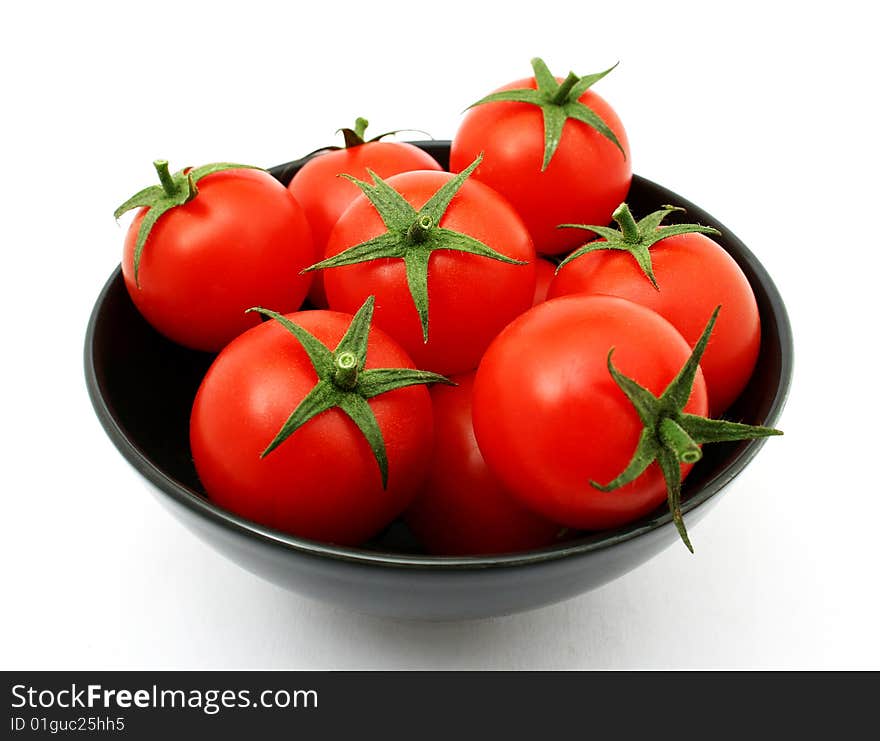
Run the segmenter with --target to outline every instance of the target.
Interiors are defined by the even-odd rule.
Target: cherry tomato
[[[211,173],[197,181],[198,192],[192,200],[174,207],[159,216],[143,246],[136,280],[134,258],[139,229],[149,209],[140,209],[126,234],[122,267],[125,284],[136,307],[153,327],[175,342],[194,349],[215,352],[244,331],[260,322],[258,316],[244,312],[253,305],[265,305],[287,312],[298,309],[309,288],[312,276],[299,273],[313,261],[314,247],[306,214],[284,186],[263,170],[233,169]]]
[[[326,292],[331,309],[352,313],[370,294],[376,295],[375,323],[402,345],[419,367],[448,375],[474,369],[492,338],[512,319],[530,306],[535,290],[534,250],[527,230],[509,203],[489,187],[473,180],[464,180],[435,227],[468,235],[507,259],[525,262],[518,265],[454,249],[438,249],[430,254],[427,270],[427,313],[423,324],[412,293],[404,259],[384,258],[324,269]],[[363,194],[343,213],[331,234],[327,250],[328,259],[389,231],[379,212]],[[393,176],[385,182],[417,211],[453,176],[444,172],[418,171]],[[405,245],[401,249],[419,248]]]
[[[316,385],[318,377],[306,350],[278,321],[267,321],[238,337],[219,354],[199,388],[192,411],[190,433],[193,457],[198,475],[212,501],[241,516],[273,528],[307,538],[355,546],[377,533],[409,505],[425,474],[432,447],[432,411],[429,393],[422,385],[398,388],[368,400],[384,442],[387,459],[387,489],[383,484],[376,456],[362,431],[347,413],[331,407],[306,422],[273,450],[261,457],[294,410]],[[331,311],[305,311],[286,316],[331,349],[342,339],[353,317]],[[394,341],[374,326],[367,336],[366,368],[412,368],[412,361]]]
[[[559,223],[607,224],[615,207],[627,196],[632,174],[628,141],[621,121],[608,103],[589,88],[577,100],[596,114],[611,130],[620,144],[620,149],[607,137],[587,124],[571,118],[564,121],[556,150],[546,169],[542,170],[545,154],[545,117],[538,105],[525,102],[499,101],[475,105],[466,114],[452,142],[449,170],[456,173],[466,167],[481,151],[485,157],[473,176],[503,194],[519,213],[528,228],[538,254],[560,254],[583,242],[583,235],[556,228]],[[494,92],[526,89],[534,91],[539,86],[533,76],[505,85]]]
[[[614,491],[604,492],[591,485],[591,480],[606,485],[627,468],[644,428],[635,408],[611,376],[607,363],[611,348],[615,366],[658,397],[690,357],[690,346],[670,323],[651,310],[621,298],[579,295],[550,300],[531,309],[505,328],[487,350],[477,371],[473,394],[473,416],[476,438],[487,464],[509,492],[536,513],[559,524],[578,529],[596,530],[619,526],[650,513],[667,500],[666,482],[658,464],[653,462],[637,479]],[[698,369],[685,413],[701,415],[707,413],[706,386]],[[690,467],[682,465],[682,476]]]
[[[490,554],[526,550],[550,545],[557,540],[561,530],[559,526],[533,514],[508,493],[488,468],[479,450],[474,436],[471,415],[471,401],[474,373],[453,377],[458,386],[434,386],[431,390],[435,423],[435,438],[434,451],[427,479],[415,501],[405,514],[405,520],[429,552],[440,555]]]
[[[743,390],[753,371],[759,353],[761,332],[757,303],[747,278],[733,259],[718,243],[703,234],[690,233],[666,237],[650,247],[650,252],[657,289],[653,285],[631,254],[615,250],[600,250],[582,255],[563,266],[550,285],[549,298],[577,293],[602,294],[622,297],[650,308],[668,320],[693,347],[702,333],[708,315],[720,304],[721,308],[711,339],[700,363],[707,387],[711,416],[717,416],[724,412]]]

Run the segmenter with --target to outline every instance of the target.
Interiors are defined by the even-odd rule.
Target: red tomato
[[[535,262],[536,276],[536,283],[533,301],[534,306],[547,300],[549,288],[555,274],[556,268],[556,264],[546,259],[537,259]]]
[[[380,472],[372,449],[356,424],[339,408],[328,409],[307,422],[263,459],[261,455],[297,406],[316,384],[317,374],[303,346],[276,321],[268,321],[238,337],[223,350],[212,365],[198,391],[191,416],[190,435],[193,457],[198,475],[212,501],[241,516],[273,528],[307,538],[356,546],[381,530],[409,505],[424,477],[432,445],[432,413],[429,392],[421,385],[386,392],[369,400],[384,441],[388,462],[388,489],[383,489]],[[330,311],[306,311],[287,316],[332,349],[344,336],[352,317]],[[369,332],[366,368],[413,368],[405,352],[383,332],[373,327]]]
[[[199,350],[216,352],[241,333],[261,322],[257,315],[244,312],[253,305],[265,305],[286,313],[298,309],[311,284],[311,276],[299,273],[312,262],[314,251],[310,228],[301,206],[277,180],[263,170],[235,169],[212,173],[197,181],[198,193],[191,201],[164,212],[155,223],[141,253],[137,283],[134,274],[134,255],[138,232],[148,209],[140,209],[126,235],[122,267],[125,284],[135,305],[154,328],[177,343]]]
[[[474,431],[485,460],[504,486],[529,509],[559,524],[578,529],[596,530],[619,526],[645,516],[667,500],[666,482],[656,462],[634,481],[612,492],[602,492],[589,482],[609,483],[625,469],[637,446],[643,426],[634,407],[610,375],[607,365],[608,351],[614,347],[613,361],[619,370],[659,397],[688,359],[691,348],[672,325],[650,309],[616,297],[580,295],[551,300],[536,306],[506,327],[487,350],[477,371],[473,394]],[[703,416],[707,410],[705,383],[699,370],[684,412]],[[690,469],[682,466],[682,476]]]
[[[549,298],[577,293],[604,294],[625,298],[650,308],[668,320],[693,347],[703,331],[706,319],[718,304],[722,306],[710,341],[700,363],[707,387],[711,416],[717,416],[724,412],[742,391],[753,372],[760,348],[760,321],[756,300],[746,277],[731,256],[712,239],[702,234],[690,233],[664,238],[649,248],[658,289],[653,286],[631,254],[614,250],[600,250],[582,255],[563,266],[550,285]]]
[[[419,367],[448,375],[474,369],[489,342],[509,321],[530,306],[535,290],[534,250],[526,228],[509,203],[489,187],[472,180],[465,180],[440,220],[439,227],[467,234],[507,257],[529,263],[520,265],[453,250],[437,250],[431,254],[428,265],[427,290],[429,298],[429,335],[427,343],[408,283],[404,259],[384,258],[324,270],[326,293],[332,309],[353,313],[368,295],[376,295],[375,323],[399,342]],[[388,231],[376,209],[363,194],[343,213],[331,234],[326,252],[329,258]],[[385,181],[416,209],[420,209],[453,175],[443,172],[418,171],[394,176]]]
[[[537,251],[544,254],[560,254],[583,242],[583,234],[556,228],[559,223],[607,224],[612,212],[627,195],[632,175],[628,141],[621,122],[612,108],[591,89],[577,99],[596,113],[615,134],[627,157],[607,138],[587,124],[571,119],[565,121],[558,147],[546,169],[542,172],[545,148],[545,120],[539,106],[521,102],[490,102],[472,107],[467,113],[452,143],[449,170],[457,173],[471,163],[481,151],[485,157],[473,176],[503,194],[519,213],[528,228]],[[498,90],[536,89],[536,78],[527,78],[504,86]]]
[[[471,401],[474,373],[453,378],[459,386],[434,386],[431,390],[435,423],[434,453],[425,485],[405,515],[407,523],[429,552],[441,555],[485,554],[511,552],[543,547],[557,541],[561,527],[532,513],[511,496],[489,470],[477,446],[471,419]]]

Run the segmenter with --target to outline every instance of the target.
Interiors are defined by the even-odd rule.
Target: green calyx
[[[622,202],[611,216],[619,226],[619,230],[604,226],[576,224],[562,224],[557,228],[577,228],[591,231],[604,238],[604,241],[593,241],[574,251],[562,261],[557,268],[556,273],[570,262],[588,253],[603,250],[617,250],[629,252],[637,262],[655,289],[659,289],[653,270],[650,248],[662,240],[672,236],[690,233],[698,233],[717,236],[721,233],[714,228],[695,224],[676,224],[661,226],[662,221],[672,212],[684,212],[683,208],[668,205],[636,222],[627,204]]]
[[[385,137],[395,135],[404,131],[413,131],[424,134],[430,137],[426,132],[416,129],[405,129],[389,131],[373,137],[368,140],[365,137],[365,131],[369,124],[368,120],[362,117],[357,117],[354,128],[341,128],[336,131],[343,134],[345,144],[344,148],[348,149],[366,144],[380,141]],[[327,147],[326,150],[337,150],[341,147]]]
[[[118,219],[129,210],[145,206],[148,210],[142,221],[138,232],[133,261],[135,283],[139,286],[139,268],[142,252],[153,226],[163,214],[194,199],[198,193],[197,183],[205,176],[218,172],[233,169],[262,169],[254,166],[229,163],[215,163],[196,168],[185,168],[173,174],[169,173],[169,163],[165,160],[157,160],[153,163],[160,181],[160,185],[152,185],[140,191],[126,201],[115,210],[114,217]]]
[[[345,148],[352,148],[366,143],[364,136],[369,123],[364,117],[357,117],[354,128],[343,128],[338,130],[338,133],[342,133],[345,141]],[[374,141],[383,138],[384,134],[374,139]]]
[[[658,462],[666,481],[668,505],[678,532],[689,551],[694,552],[684,524],[681,509],[681,463],[694,464],[702,457],[699,444],[751,439],[784,434],[780,430],[764,427],[711,419],[682,412],[690,396],[698,367],[720,310],[720,305],[715,310],[687,361],[659,398],[632,379],[619,372],[612,362],[613,348],[609,351],[607,363],[611,376],[634,406],[644,426],[636,450],[625,469],[612,481],[604,485],[591,481],[595,488],[608,492],[630,483],[640,476],[654,461]]]
[[[277,321],[298,340],[306,352],[318,377],[318,382],[293,411],[275,437],[261,454],[261,459],[274,451],[298,429],[318,415],[332,408],[339,408],[355,423],[371,447],[380,470],[383,488],[387,488],[388,463],[384,441],[376,418],[367,400],[393,390],[415,385],[434,383],[455,384],[439,374],[426,371],[399,368],[365,369],[368,338],[375,302],[371,295],[355,315],[347,331],[333,351],[314,336],[282,315],[256,306],[248,310],[260,313]]]
[[[381,134],[369,140],[365,140],[365,131],[369,124],[368,120],[362,117],[357,117],[354,128],[342,128],[336,131],[343,134],[346,149],[356,147],[368,143],[378,141],[385,137],[398,132],[392,131]]]
[[[617,65],[596,74],[579,76],[571,71],[561,84],[553,76],[541,58],[533,58],[531,62],[537,87],[499,91],[483,98],[469,107],[473,107],[492,102],[520,102],[537,106],[542,110],[544,125],[544,154],[541,172],[546,171],[558,147],[566,120],[573,119],[590,126],[614,144],[625,158],[626,154],[616,135],[602,118],[591,109],[579,101],[580,97],[594,84],[613,70]]]
[[[522,265],[527,263],[507,257],[474,238],[462,233],[440,227],[439,224],[453,198],[482,160],[481,154],[470,166],[448,181],[417,211],[394,189],[369,169],[372,185],[348,175],[342,175],[357,185],[379,213],[387,229],[384,233],[306,268],[305,272],[357,264],[383,258],[395,258],[404,260],[409,290],[421,323],[424,342],[428,341],[429,327],[428,266],[431,254],[436,250],[449,250],[473,254],[506,263]]]

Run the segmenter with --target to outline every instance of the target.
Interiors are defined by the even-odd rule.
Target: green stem
[[[366,143],[364,137],[366,129],[369,124],[366,118],[358,117],[355,122],[354,129],[344,128],[339,130],[343,135],[345,143],[345,148],[348,149],[360,146]]]
[[[699,447],[683,428],[671,418],[665,416],[660,423],[659,428],[660,438],[664,445],[674,453],[678,460],[683,463],[692,464],[700,460],[702,453]]]
[[[622,202],[612,214],[612,217],[620,227],[625,242],[633,244],[640,242],[641,238],[641,234],[637,224],[627,204]]]
[[[427,215],[422,215],[410,226],[407,232],[407,237],[410,242],[414,244],[419,244],[425,242],[431,231],[435,225],[433,219]]]
[[[178,189],[170,173],[168,160],[157,160],[153,163],[157,172],[159,179],[164,190],[167,195],[173,197],[178,193]]]
[[[344,351],[335,356],[334,361],[334,368],[332,378],[333,383],[339,388],[346,390],[351,390],[357,385],[358,375],[358,359],[354,352]]]
[[[551,99],[551,103],[555,105],[561,105],[565,103],[571,90],[581,79],[573,72],[569,72],[568,76],[564,80]]]

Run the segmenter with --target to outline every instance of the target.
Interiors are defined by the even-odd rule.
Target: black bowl
[[[209,502],[197,478],[188,444],[188,421],[194,393],[214,356],[183,349],[158,335],[133,308],[118,267],[97,298],[85,340],[85,379],[96,414],[118,450],[151,485],[161,502],[198,536],[249,571],[309,597],[364,612],[407,618],[460,619],[507,614],[558,602],[601,585],[629,571],[679,540],[666,508],[627,527],[582,536],[548,549],[489,557],[434,557],[425,555],[399,522],[362,548],[337,547],[284,534],[243,519]],[[782,299],[762,265],[734,234],[703,210],[661,186],[636,176],[627,200],[636,213],[644,213],[670,203],[686,207],[688,220],[715,226],[723,233],[719,240],[745,272],[756,295],[762,319],[762,345],[758,364],[750,384],[727,416],[747,423],[773,425],[781,412],[790,383],[793,355],[790,325]],[[710,446],[685,483],[683,509],[688,526],[693,526],[717,500],[716,495],[742,471],[765,442],[764,440]],[[449,142],[420,142],[444,167],[448,166]],[[273,168],[271,173],[286,184],[306,159]]]

